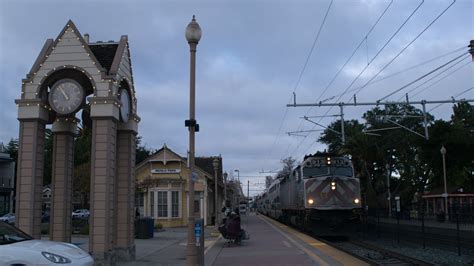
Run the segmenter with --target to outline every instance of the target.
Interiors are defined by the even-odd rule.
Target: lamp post
[[[239,207],[240,203],[240,172],[237,168],[236,170],[234,170],[235,173],[236,171],[238,175],[237,188],[238,192],[237,197],[237,207]]]
[[[447,207],[448,201],[447,185],[446,176],[446,169],[445,156],[447,151],[443,144],[440,150],[441,154],[442,154],[443,166],[444,187],[444,191],[443,196],[445,200],[444,199],[445,211],[445,220],[448,220],[449,215],[448,214],[448,205]]]
[[[196,21],[194,14],[192,20],[187,26],[185,33],[186,40],[187,40],[190,47],[190,108],[189,112],[190,115],[189,120],[185,120],[185,126],[187,126],[189,131],[189,165],[188,188],[189,199],[188,218],[187,252],[187,265],[198,265],[198,249],[196,245],[196,239],[194,233],[195,220],[194,213],[194,183],[193,179],[195,159],[195,132],[200,130],[195,118],[195,69],[196,51],[197,45],[201,37],[202,33],[200,26]]]
[[[227,208],[227,193],[226,189],[227,177],[228,176],[227,172],[224,172],[224,181],[223,179],[224,183],[224,203]]]
[[[387,197],[389,208],[389,217],[393,216],[391,214],[391,207],[392,209],[391,203],[391,199],[390,182],[390,173],[389,164],[386,164],[387,176],[386,174],[387,178],[387,185],[388,199]]]
[[[218,158],[214,158],[213,162],[215,182],[214,181],[215,186],[214,199],[214,205],[215,221],[215,225],[216,231],[218,228],[218,220],[219,222],[218,215],[218,182],[217,178],[218,178],[217,174],[219,166],[219,160]]]

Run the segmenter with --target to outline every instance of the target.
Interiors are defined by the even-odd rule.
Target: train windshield
[[[304,178],[329,175],[344,176],[352,177],[353,176],[353,172],[352,167],[348,166],[346,167],[342,166],[334,167],[322,166],[320,167],[304,167],[303,170],[303,174]]]

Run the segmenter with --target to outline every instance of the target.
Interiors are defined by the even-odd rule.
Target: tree
[[[295,166],[296,159],[295,159],[290,156],[281,160],[283,167],[277,174],[277,177],[275,178],[285,178],[289,176]]]
[[[146,147],[145,145],[141,145],[142,139],[142,137],[141,136],[137,136],[136,141],[136,165],[138,164],[156,152],[147,148]]]

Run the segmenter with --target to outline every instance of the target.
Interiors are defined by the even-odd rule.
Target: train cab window
[[[348,166],[344,167],[331,167],[331,173],[334,175],[348,176],[349,177],[353,176],[353,172],[352,167]]]

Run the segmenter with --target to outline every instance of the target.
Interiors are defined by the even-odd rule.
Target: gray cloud
[[[184,122],[188,115],[189,93],[189,48],[184,38],[184,30],[192,14],[196,14],[203,31],[203,37],[198,47],[197,62],[197,119],[201,126],[196,145],[198,155],[210,155],[223,154],[225,170],[240,169],[242,175],[256,176],[260,170],[278,169],[280,158],[290,155],[302,160],[303,153],[325,148],[317,143],[311,146],[320,133],[310,134],[306,139],[286,136],[284,132],[312,128],[311,124],[302,122],[298,118],[308,112],[307,108],[289,108],[278,138],[277,133],[297,79],[327,7],[330,1],[188,1],[74,1],[67,3],[60,1],[44,1],[40,2],[4,0],[0,4],[0,99],[0,142],[18,136],[18,125],[14,100],[19,97],[21,80],[30,69],[46,38],[55,38],[68,19],[72,19],[82,33],[90,33],[92,41],[116,40],[123,34],[129,35],[136,92],[141,117],[140,134],[149,148],[159,148],[165,143],[182,155],[186,154],[188,137]],[[360,1],[341,0],[335,1],[296,93],[299,102],[310,102],[316,99],[390,1],[368,0]],[[472,1],[460,0],[390,66],[380,74],[381,78],[467,44],[474,37]],[[417,5],[416,1],[394,1],[386,15],[368,37],[367,41],[322,99],[341,93]],[[354,87],[362,85],[384,65],[448,5],[451,1],[426,1],[419,11],[371,65]],[[358,94],[359,101],[374,101],[450,59],[452,55],[389,79],[370,85]],[[415,99],[445,99],[473,85],[473,68],[471,64],[419,95]],[[446,105],[432,112],[436,117],[447,119],[451,113],[451,105]],[[366,108],[359,107],[345,109],[347,118],[359,118]],[[328,108],[312,108],[310,115],[323,115]],[[333,120],[328,118],[321,121],[327,125]],[[262,181],[258,178],[249,178],[253,182]],[[391,100],[397,100],[401,94],[397,94]],[[465,98],[474,96],[472,91]],[[334,108],[330,114],[339,112]]]

